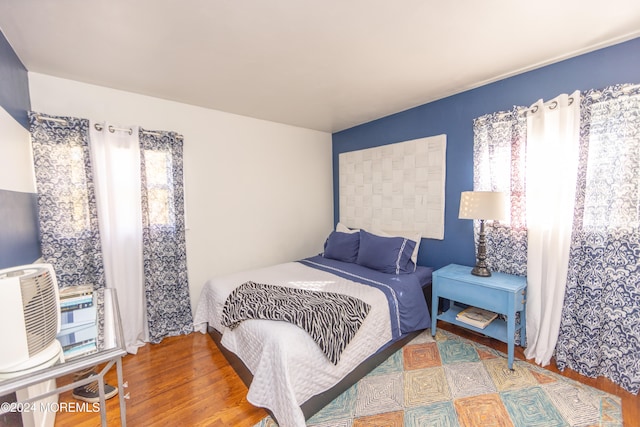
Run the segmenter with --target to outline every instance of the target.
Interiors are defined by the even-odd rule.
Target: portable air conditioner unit
[[[62,349],[56,337],[60,330],[60,306],[57,281],[51,264],[31,264],[0,270],[0,341],[2,348],[0,355],[0,376],[5,377],[34,370],[50,364],[51,360],[61,356]]]

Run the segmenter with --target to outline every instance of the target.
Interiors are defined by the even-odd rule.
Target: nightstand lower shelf
[[[460,321],[456,319],[457,314],[465,309],[452,304],[449,310],[438,315],[438,319],[484,335],[497,339],[503,342],[507,342],[507,322],[500,318],[496,318],[483,329]]]

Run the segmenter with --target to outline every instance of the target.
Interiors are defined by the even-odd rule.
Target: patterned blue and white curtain
[[[592,90],[581,94],[580,121],[580,146],[576,195],[568,273],[558,342],[555,348],[555,360],[560,369],[569,368],[589,377],[605,376],[635,395],[640,390],[640,85],[618,85],[599,90]],[[523,191],[526,168],[526,120],[524,134],[520,126],[521,116],[517,107],[514,112],[498,113],[484,116],[474,120],[474,190],[510,191],[511,197],[511,223],[487,227],[490,237],[486,263],[496,271],[525,275],[527,266],[526,203]]]
[[[188,285],[185,236],[183,171],[183,138],[172,132],[148,131],[140,129],[143,228],[143,250],[145,289],[150,342],[159,342],[163,337],[188,333],[193,330],[193,323]]]
[[[98,142],[97,137],[92,146],[89,120],[30,113],[39,204],[43,259],[54,265],[60,286],[93,284],[95,288],[123,286],[127,288],[135,285],[134,281],[118,279],[117,269],[132,270],[111,256],[124,239],[114,239],[113,227],[126,227],[121,234],[141,241],[142,253],[139,273],[129,272],[144,279],[144,287],[140,284],[139,294],[144,296],[140,303],[129,308],[131,313],[145,313],[149,341],[157,343],[165,337],[192,332],[193,327],[187,273],[184,215],[183,160],[183,138],[172,132],[150,131],[139,130],[139,143],[128,149],[138,160],[133,163],[118,138]],[[110,146],[110,162],[122,168],[126,163],[138,168],[133,175],[140,175],[137,184],[108,179],[114,172],[103,165],[97,168],[99,158],[92,164],[92,155],[107,155],[103,145]],[[121,203],[117,196],[122,194],[122,185],[135,185],[134,190],[140,193],[138,206],[132,207],[140,213],[134,216],[129,203]],[[122,214],[129,219],[137,217],[141,218],[140,228],[125,226],[117,215],[106,218],[107,212],[125,209]],[[134,332],[125,344],[130,352],[135,352],[140,333]],[[110,274],[105,274],[105,249],[109,252]],[[107,134],[130,129],[120,129],[109,126],[109,132],[103,131],[103,127],[95,127]],[[96,203],[96,183],[100,184],[101,196]],[[100,226],[111,231],[101,239]],[[127,162],[117,162],[118,156],[127,156]],[[131,301],[124,292],[125,304]],[[131,317],[123,313],[123,321]]]
[[[76,285],[92,285],[96,290],[105,287],[105,278],[94,187],[89,148],[89,121],[79,118],[42,116],[30,111],[29,118],[35,168],[42,256],[46,263],[52,263],[56,272],[56,277],[60,287]]]
[[[560,369],[567,367],[589,377],[605,376],[636,395],[640,389],[640,86],[630,90],[621,85],[587,92],[581,97],[581,116],[580,155],[575,212],[566,291],[559,338],[556,348],[556,361]]]
[[[486,227],[487,251],[488,257],[486,261],[490,270],[516,275],[525,276],[527,269],[527,246],[525,178],[525,170],[527,123],[526,117],[523,113],[525,107],[515,107],[510,111],[500,112],[483,116],[474,120],[474,191],[500,191],[509,195],[509,219],[504,222],[487,222]],[[479,228],[479,221],[475,221],[475,231],[476,247]]]

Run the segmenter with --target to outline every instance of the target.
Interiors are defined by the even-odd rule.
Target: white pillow
[[[359,231],[359,229],[351,229],[339,222],[336,226],[336,230],[337,232],[350,233],[358,233]]]

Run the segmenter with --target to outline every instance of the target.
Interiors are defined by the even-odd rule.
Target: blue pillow
[[[323,257],[351,263],[355,262],[358,256],[360,241],[359,233],[346,233],[333,231],[326,240]]]
[[[396,274],[413,273],[415,270],[415,265],[411,259],[416,243],[409,239],[401,237],[386,237],[378,236],[360,229],[360,244],[356,263],[360,265],[386,273],[391,274]]]

